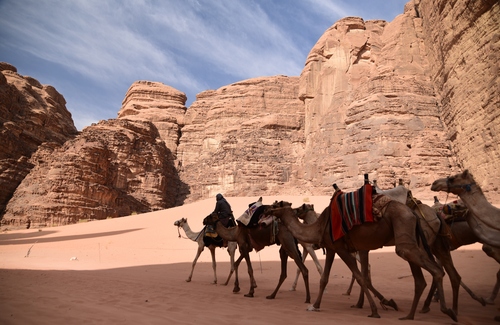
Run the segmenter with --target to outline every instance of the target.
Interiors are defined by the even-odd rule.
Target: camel
[[[249,254],[254,248],[258,249],[275,244],[278,241],[281,245],[280,250],[281,272],[278,284],[274,291],[265,298],[269,299],[274,299],[279,289],[287,276],[287,260],[289,255],[293,259],[302,273],[306,290],[306,303],[310,303],[310,295],[308,275],[308,270],[302,261],[300,251],[297,245],[297,241],[283,224],[276,221],[266,226],[248,227],[240,223],[234,227],[227,228],[219,221],[218,216],[212,213],[203,220],[204,225],[213,225],[217,233],[224,239],[230,241],[236,241],[240,252],[240,256],[235,263],[235,280],[233,292],[235,293],[240,291],[238,276],[238,268],[241,261],[244,258],[247,264],[248,272],[250,279],[250,289],[248,293],[243,296],[248,297],[254,297],[255,288],[257,287]]]
[[[450,230],[447,231],[447,226],[437,214],[434,205],[433,207],[423,204],[412,196],[411,191],[404,186],[400,178],[399,185],[391,189],[382,190],[376,186],[377,193],[386,195],[393,199],[405,204],[410,207],[419,218],[420,223],[432,252],[437,257],[438,261],[445,269],[450,279],[453,295],[453,299],[452,308],[457,315],[458,309],[459,287],[462,286],[470,296],[484,306],[486,302],[483,298],[476,295],[463,282],[453,263],[450,251],[450,247],[449,238],[452,234]],[[430,305],[435,288],[433,283],[428,295],[420,312],[425,313],[430,310]]]
[[[472,230],[480,240],[481,243],[489,245],[496,248],[500,248],[500,210],[488,202],[481,189],[474,179],[472,174],[467,169],[464,172],[448,177],[435,180],[431,186],[431,191],[444,191],[458,195],[465,205],[471,212],[468,216],[467,221]]]
[[[192,267],[191,272],[185,282],[191,282],[196,263],[199,257],[203,251],[205,246],[204,239],[205,231],[204,227],[200,232],[196,232],[192,231],[188,223],[186,218],[182,218],[174,222],[174,226],[177,226],[179,231],[179,228],[183,228],[188,238],[198,243],[198,249],[195,258],[192,263]],[[233,242],[223,241],[220,246],[213,243],[206,247],[208,247],[211,253],[212,259],[212,266],[214,273],[214,279],[212,284],[217,284],[217,282],[215,252],[215,247],[227,247],[230,257],[230,261],[231,269],[227,279],[224,285],[227,285],[234,271],[235,253],[237,246],[237,242]],[[181,237],[180,232],[179,233],[179,237]]]
[[[320,282],[320,290],[316,301],[308,310],[319,310],[323,294],[328,281],[335,254],[339,255],[353,273],[358,283],[363,289],[371,308],[371,313],[369,317],[380,317],[372,297],[368,289],[373,290],[370,283],[366,281],[357,267],[356,260],[351,253],[357,251],[367,251],[380,248],[387,245],[395,245],[397,254],[409,263],[414,278],[415,288],[413,301],[409,315],[400,319],[413,319],[419,299],[426,285],[421,268],[425,269],[430,272],[438,288],[440,300],[441,311],[446,314],[455,321],[457,320],[455,312],[447,307],[445,302],[442,283],[444,271],[418,244],[417,232],[418,226],[417,218],[405,204],[392,200],[383,209],[381,220],[362,224],[354,227],[343,237],[335,241],[331,237],[329,229],[331,223],[329,206],[322,212],[314,224],[304,224],[298,221],[295,213],[289,203],[283,202],[280,207],[274,206],[267,210],[265,214],[272,214],[282,221],[296,239],[310,243],[317,243],[321,246],[326,248],[326,257],[324,269]]]
[[[314,206],[310,204],[304,204],[296,209],[297,215],[306,223],[312,223],[316,221],[318,215],[314,210]],[[320,263],[314,250],[320,248],[308,243],[300,242],[299,240],[299,244],[303,247],[302,258],[303,263],[309,254],[313,260],[318,271],[320,275],[323,271],[323,268]],[[297,268],[296,276],[292,285],[290,291],[295,291],[301,271],[300,268]]]

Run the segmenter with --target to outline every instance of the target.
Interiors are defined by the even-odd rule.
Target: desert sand
[[[186,282],[198,244],[186,238],[183,230],[173,225],[176,220],[186,216],[193,231],[202,230],[202,219],[214,209],[216,199],[208,199],[188,205],[140,215],[98,221],[84,222],[74,225],[36,229],[9,230],[0,233],[0,324],[294,324],[441,324],[455,323],[440,311],[438,304],[433,302],[429,314],[417,313],[414,321],[400,321],[409,311],[413,294],[413,281],[408,264],[396,255],[392,246],[372,251],[370,258],[373,283],[388,299],[393,298],[400,307],[400,311],[379,309],[380,319],[369,318],[370,310],[366,303],[363,309],[350,308],[357,301],[359,286],[355,286],[350,296],[343,295],[350,283],[351,273],[342,261],[336,257],[319,313],[306,311],[304,282],[300,277],[296,291],[289,291],[297,271],[293,261],[288,261],[288,277],[274,300],[265,299],[276,287],[280,272],[279,247],[275,245],[251,254],[257,285],[254,299],[243,297],[250,290],[246,263],[242,262],[239,273],[241,292],[232,293],[234,275],[227,286],[222,285],[230,271],[229,256],[226,249],[216,249],[218,285],[212,284],[213,274],[209,249],[205,249],[198,261],[191,282]],[[486,298],[490,296],[499,267],[497,263],[482,252],[480,244],[473,244],[452,252],[454,262],[465,283],[478,295]],[[460,289],[458,324],[497,324],[493,318],[500,314],[498,298],[494,305],[482,306]],[[288,201],[297,206],[305,202],[314,204],[316,211],[321,212],[328,204],[330,197],[264,197],[264,204],[272,203],[275,199]],[[306,262],[309,272],[312,302],[316,299],[320,276],[309,256]],[[237,218],[256,197],[228,197]],[[447,305],[451,308],[451,288],[447,276],[444,282]],[[419,311],[431,282],[429,272],[424,272],[428,285],[419,304]],[[322,251],[317,250],[319,260],[324,261]]]

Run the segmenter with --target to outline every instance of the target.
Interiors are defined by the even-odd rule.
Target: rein
[[[180,238],[189,239],[189,238],[182,236],[181,237],[180,229],[179,231],[180,226],[178,226],[178,238]]]

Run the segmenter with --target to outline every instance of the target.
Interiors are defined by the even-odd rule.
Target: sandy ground
[[[296,292],[289,290],[295,277],[296,268],[292,260],[288,264],[288,277],[274,300],[265,299],[276,287],[280,272],[278,246],[274,245],[252,253],[251,257],[258,287],[253,298],[243,297],[250,288],[246,265],[243,261],[239,272],[241,293],[232,294],[234,275],[228,286],[222,285],[229,273],[229,256],[226,249],[216,249],[218,285],[212,285],[213,274],[209,250],[205,249],[197,263],[192,281],[186,283],[197,248],[196,243],[186,238],[183,230],[174,226],[173,222],[185,216],[194,231],[201,231],[203,218],[213,210],[216,200],[210,199],[180,207],[134,216],[50,228],[6,231],[0,234],[0,324],[198,324],[205,323],[230,324],[402,324],[400,318],[408,314],[413,294],[413,281],[408,264],[396,255],[393,246],[373,251],[370,258],[373,283],[387,298],[393,298],[400,307],[400,311],[379,309],[380,319],[367,318],[370,311],[367,305],[362,309],[350,308],[357,301],[359,286],[355,286],[351,296],[343,295],[350,283],[351,273],[340,259],[335,260],[320,312],[306,312],[304,283],[300,277]],[[455,264],[466,284],[479,296],[489,297],[495,282],[499,265],[481,251],[481,245],[475,244],[460,249],[452,253]],[[500,314],[498,298],[495,305],[482,306],[460,289],[458,324],[500,324],[492,319]],[[454,324],[449,317],[440,312],[438,304],[433,302],[429,314],[417,313],[414,321],[403,321],[412,324]],[[264,204],[283,199],[297,206],[305,202],[314,204],[317,212],[323,210],[329,202],[329,197],[264,197]],[[319,274],[309,257],[305,264],[309,268],[312,303],[316,298],[319,287]],[[256,197],[244,198],[227,198],[238,217]],[[444,283],[447,303],[451,308],[451,289],[447,277]],[[424,271],[429,288],[431,276]],[[320,260],[325,260],[321,251],[317,251]],[[423,303],[423,297],[419,304],[419,310]]]

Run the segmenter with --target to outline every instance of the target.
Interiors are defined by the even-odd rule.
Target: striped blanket
[[[344,193],[340,190],[335,193],[331,200],[330,208],[331,210],[331,233],[333,241],[340,239],[353,227],[361,224],[365,222],[373,222],[374,218],[372,210],[373,206],[372,197],[372,187],[369,183],[363,186],[363,187],[356,191],[348,193]]]

